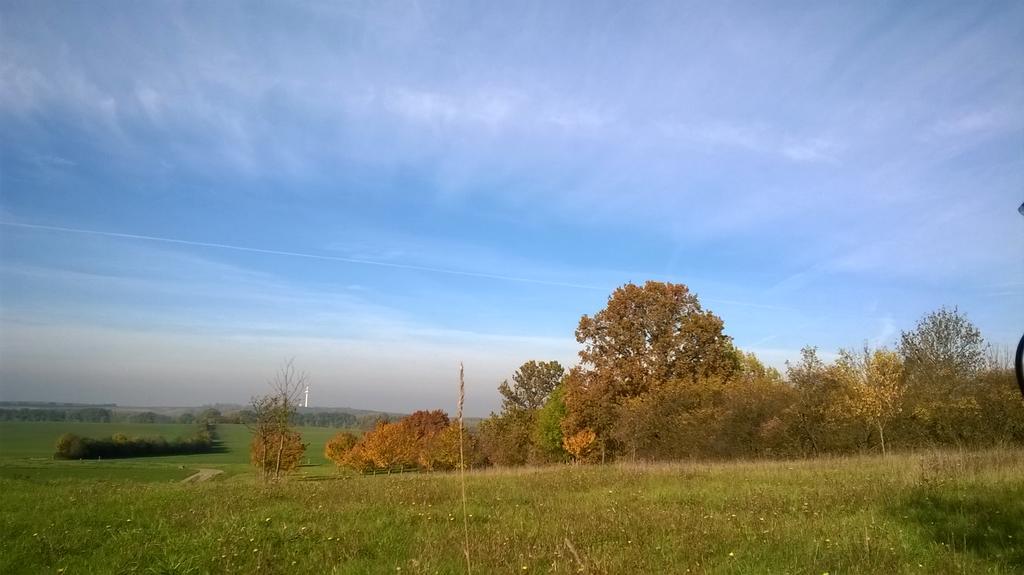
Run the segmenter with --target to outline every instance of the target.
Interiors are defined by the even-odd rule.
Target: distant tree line
[[[80,408],[34,408],[0,409],[0,421],[69,422],[114,423],[155,423],[159,424],[180,423],[192,424],[200,421],[225,422],[217,411],[217,417],[212,418],[199,416],[189,412],[176,417],[150,411],[136,412],[115,411],[110,409],[94,407]]]
[[[350,413],[318,411],[319,412],[308,412],[304,413],[300,412],[295,414],[293,420],[296,425],[308,427],[353,428],[358,427],[360,422],[358,417]]]
[[[215,451],[217,447],[214,427],[211,423],[199,426],[193,435],[168,440],[162,437],[129,437],[121,432],[106,438],[91,438],[69,433],[63,435],[57,440],[55,457],[59,459],[105,459],[204,453]]]
[[[64,409],[48,408],[20,408],[16,409],[0,408],[0,421],[27,421],[38,422],[47,421],[60,422],[64,421],[75,422],[87,422],[108,423],[113,421],[113,413],[110,409],[100,408],[68,408]]]
[[[144,423],[167,424],[173,423],[190,424],[196,423],[249,424],[255,421],[255,414],[250,408],[224,413],[215,408],[209,408],[198,411],[189,411],[176,416],[172,416],[151,411],[135,412],[115,411],[111,409],[94,407],[48,408],[23,408],[0,408],[0,421],[53,422],[130,423]],[[350,413],[327,411],[313,411],[302,413],[297,412],[292,415],[293,422],[296,426],[372,429],[382,417],[387,421],[387,417],[375,414],[359,417]]]
[[[290,423],[295,426],[304,427],[319,427],[357,429],[371,429],[382,416],[386,420],[387,416],[377,414],[359,417],[351,413],[332,411],[314,411],[300,412],[298,407],[293,406],[294,410],[290,416]],[[221,423],[244,424],[251,424],[256,422],[258,416],[252,408],[222,414],[215,409],[205,411],[197,416],[187,413],[178,418],[180,423],[187,423],[192,421],[183,421],[191,417],[197,420],[209,420]]]
[[[681,284],[648,282],[643,286],[628,284],[613,292],[604,310],[581,319],[575,337],[582,346],[579,365],[566,372],[557,362],[528,362],[498,388],[503,398],[501,410],[479,424],[476,438],[484,461],[497,465],[621,459],[662,460],[689,458],[783,457],[850,453],[936,446],[985,446],[1003,443],[1024,444],[1024,405],[1015,384],[1009,357],[988,346],[977,329],[958,309],[940,309],[923,317],[913,329],[902,334],[897,348],[840,350],[831,361],[822,360],[816,348],[808,347],[783,372],[764,365],[755,355],[735,348],[720,318],[702,307],[696,296]]]
[[[81,408],[85,407],[114,408],[118,406],[114,403],[82,403],[60,402],[15,401],[0,401],[0,407],[14,407],[18,408],[22,407],[41,408]]]

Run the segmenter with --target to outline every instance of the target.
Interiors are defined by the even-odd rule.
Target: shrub
[[[129,438],[121,432],[107,438],[83,438],[71,433],[62,435],[57,441],[55,457],[61,459],[125,458],[151,456],[187,454],[212,452],[216,446],[213,435],[205,426],[192,436],[169,441],[163,437],[143,438]]]
[[[288,430],[283,431],[272,431],[265,434],[254,436],[251,444],[250,453],[251,463],[265,474],[269,476],[275,476],[298,468],[307,445],[302,443],[300,433]]]
[[[82,438],[74,434],[69,433],[65,433],[58,438],[56,445],[56,457],[62,459],[80,459],[86,457],[85,450]]]

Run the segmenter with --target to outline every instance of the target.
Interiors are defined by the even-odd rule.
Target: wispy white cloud
[[[992,329],[1010,333],[1002,300],[985,287],[1024,278],[1024,268],[1012,265],[1020,251],[1022,59],[1006,57],[1018,51],[1021,5],[962,4],[939,11],[903,4],[882,14],[876,5],[828,6],[795,14],[761,7],[715,4],[698,8],[665,1],[626,9],[541,2],[514,6],[374,2],[366,5],[56,5],[44,1],[7,6],[4,42],[0,43],[0,125],[3,138],[3,221],[63,222],[67,227],[115,235],[87,235],[56,250],[4,228],[6,275],[33,286],[67,288],[31,311],[67,309],[74,300],[131,306],[130,315],[196,337],[220,326],[261,337],[345,339],[344,329],[362,329],[376,337],[445,339],[444,333],[569,334],[580,313],[593,313],[610,287],[654,276],[706,287],[701,297],[727,317],[737,337],[794,351],[801,344],[854,345],[863,337],[884,334],[877,311],[809,324],[804,334],[777,329],[789,317],[814,315],[838,301],[857,310],[864,299],[879,300],[879,310],[914,309],[937,300],[973,299],[988,310]],[[144,256],[112,261],[89,250],[85,238],[153,244],[151,254],[172,249],[245,263],[239,271],[160,256],[176,270],[162,273],[144,266]],[[175,307],[174,290],[207,302],[231,300],[231,287],[239,291],[233,308],[178,309],[180,319],[147,316]],[[244,268],[302,269],[301,281],[247,275]],[[129,227],[158,234],[116,235]]]
[[[52,168],[65,169],[77,166],[77,162],[59,156],[46,154],[41,154],[36,156],[35,155],[35,160],[41,168],[45,169]]]
[[[781,149],[782,155],[792,160],[799,162],[822,162],[833,163],[839,161],[836,155],[839,147],[833,142],[819,138],[812,138],[807,140],[790,142],[783,145]]]
[[[272,249],[165,237],[107,231],[13,222],[0,222],[0,226],[5,226],[41,230],[63,233],[77,234],[172,244],[186,246],[210,248],[295,258],[329,261],[341,263],[374,266],[495,280],[556,286],[588,290],[606,291],[604,287],[535,278],[468,270],[448,269],[401,262],[354,258],[323,254]]]
[[[725,122],[706,122],[691,124],[670,121],[658,123],[658,131],[673,140],[688,142],[694,145],[707,145],[757,154],[798,163],[837,163],[842,146],[831,139],[821,136],[796,137],[785,133],[763,122],[747,123]]]
[[[877,332],[873,335],[869,341],[871,347],[876,348],[888,346],[893,343],[893,336],[898,332],[894,318],[890,315],[886,315],[879,320],[879,327]]]
[[[493,127],[497,127],[518,116],[524,97],[513,92],[495,90],[478,92],[467,97],[456,98],[443,93],[402,88],[388,94],[386,100],[388,108],[403,117],[414,122],[424,122],[429,124],[446,123],[470,123]]]

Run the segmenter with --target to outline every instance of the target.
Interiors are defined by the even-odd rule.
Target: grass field
[[[468,474],[470,549],[475,573],[1018,573],[1024,571],[1024,451],[998,450],[976,453],[937,453],[770,463],[628,465],[479,471]],[[464,573],[458,477],[448,474],[357,476],[329,473],[270,487],[257,485],[249,473],[201,484],[142,483],[133,481],[59,480],[0,478],[4,504],[0,520],[0,573],[212,573]]]
[[[45,480],[68,478],[152,481],[178,481],[200,467],[222,469],[229,475],[248,471],[248,453],[249,431],[244,425],[217,425],[217,431],[223,450],[215,453],[110,460],[106,461],[56,461],[52,459],[56,440],[62,433],[73,433],[87,437],[108,437],[115,433],[123,433],[129,436],[161,436],[168,438],[190,435],[197,428],[193,425],[178,424],[82,423],[76,422],[0,422],[0,477]],[[305,474],[321,474],[329,471],[328,462],[323,456],[324,444],[338,429],[309,427],[300,429],[307,444],[307,465],[302,469]]]

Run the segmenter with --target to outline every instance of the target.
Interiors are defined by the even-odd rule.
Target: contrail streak
[[[54,226],[11,222],[0,222],[4,226],[116,238],[148,241],[190,246],[229,250],[260,254],[301,258],[426,272],[513,282],[600,291],[608,291],[607,288],[589,285],[487,273],[381,261],[375,260],[250,247],[236,245],[196,241],[165,237]]]
[[[366,259],[259,248],[219,243],[196,241],[165,237],[35,224],[0,221],[0,225],[4,226],[125,239],[148,241],[190,246],[238,251],[243,252],[337,262],[425,272],[512,282],[606,292],[613,291],[607,287],[488,273],[468,271]],[[700,298],[705,302],[735,306],[792,311],[792,308],[741,301],[712,298]]]

